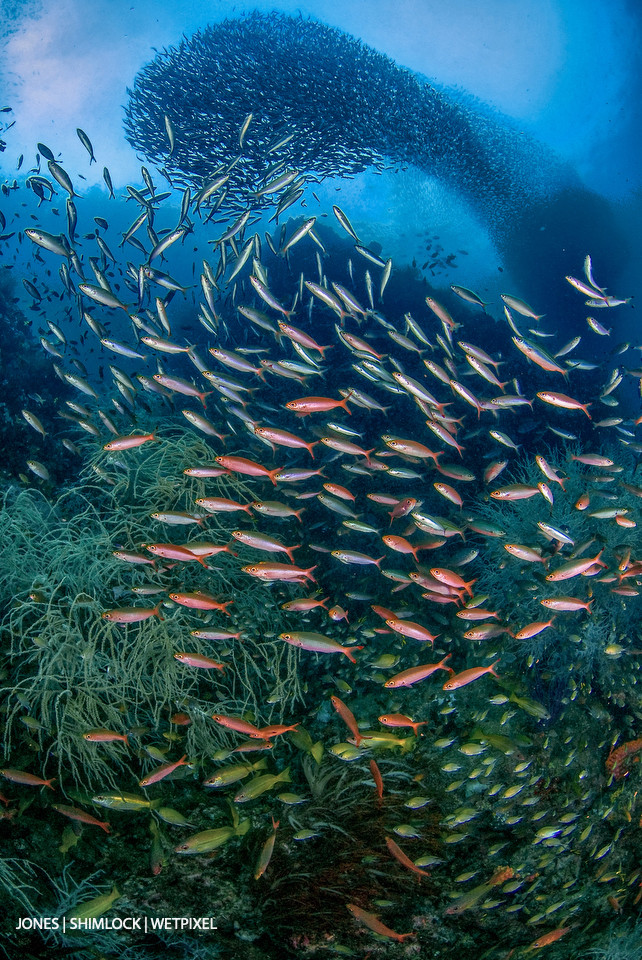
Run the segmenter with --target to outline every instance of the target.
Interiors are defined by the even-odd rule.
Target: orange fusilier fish
[[[536,455],[535,458],[536,464],[549,481],[558,483],[564,491],[564,484],[568,478],[560,477],[555,469],[549,465],[545,458],[540,455]]]
[[[210,395],[213,391],[199,391],[198,388],[188,381],[176,377],[158,373],[153,375],[153,380],[170,390],[186,396],[196,397],[200,399],[204,409],[206,408],[206,397]]]
[[[417,935],[413,932],[401,934],[396,932],[381,922],[376,915],[366,911],[354,904],[349,903],[345,905],[357,920],[374,932],[380,935],[396,941],[401,942],[408,938]]]
[[[463,500],[461,496],[451,485],[440,482],[437,482],[432,484],[438,493],[460,508],[463,508]]]
[[[375,790],[378,801],[383,800],[383,779],[379,768],[375,760],[371,758],[369,766],[375,785]]]
[[[425,297],[426,303],[446,328],[451,332],[455,331],[461,325],[455,322],[454,320],[445,308],[437,301],[433,297]]]
[[[107,833],[110,833],[110,826],[108,822],[100,820],[85,811],[78,808],[68,806],[60,804],[52,804],[52,808],[63,815],[73,820],[87,824],[98,826]]]
[[[226,469],[234,473],[238,473],[251,476],[264,476],[269,477],[273,484],[276,485],[276,475],[284,468],[281,467],[270,470],[266,467],[255,462],[242,457],[232,456],[220,456],[215,458],[216,462]]]
[[[457,574],[445,568],[431,568],[430,573],[436,580],[440,582],[456,589],[463,589],[472,597],[471,587],[476,581],[475,579],[466,582]]]
[[[184,511],[155,511],[149,515],[154,519],[172,525],[190,525],[195,523],[200,526],[205,518],[205,515],[199,515]]]
[[[237,353],[217,348],[210,348],[209,351],[219,362],[241,373],[253,373],[262,379],[266,378],[264,368],[254,366]]]
[[[250,505],[253,510],[262,515],[282,519],[282,518],[295,517],[299,523],[302,523],[301,515],[305,508],[301,508],[297,510],[285,504],[278,501],[253,501]],[[312,492],[308,497],[317,495]],[[277,476],[277,480],[281,477]]]
[[[323,488],[331,494],[342,499],[350,501],[355,501],[356,497],[345,487],[339,484],[332,482],[323,483]]]
[[[552,618],[548,621],[538,621],[532,622],[519,630],[514,634],[514,638],[520,640],[525,639],[529,639],[539,634],[551,626],[554,622],[554,618]]]
[[[99,728],[97,729],[93,729],[82,734],[83,739],[90,742],[110,742],[121,741],[126,744],[128,744],[128,734],[120,734],[114,731],[107,729]]]
[[[124,608],[107,610],[102,613],[102,618],[121,625],[125,625],[133,623],[145,621],[153,616],[156,616],[163,621],[160,611],[162,604],[162,600],[153,608],[130,607]]]
[[[388,447],[398,454],[420,459],[433,459],[436,464],[443,451],[434,452],[421,443],[417,441],[399,438],[389,435],[383,435],[381,438]]]
[[[146,787],[158,782],[164,779],[172,773],[179,767],[187,764],[186,759],[187,755],[183,755],[178,761],[160,765],[154,770],[139,781],[139,786]]]
[[[424,575],[418,571],[411,571],[408,576],[412,581],[417,583],[430,593],[449,598],[456,601],[461,600],[462,591],[455,588],[445,583],[440,582],[432,577]]]
[[[493,490],[490,495],[493,499],[507,501],[513,501],[530,498],[541,493],[537,486],[521,484],[512,484]]]
[[[572,929],[572,927],[560,927],[538,938],[525,948],[526,951],[539,949],[557,941]]]
[[[174,653],[174,658],[183,664],[195,667],[201,669],[213,669],[224,670],[226,665],[216,661],[206,656],[196,653],[182,652]]]
[[[279,736],[290,731],[296,731],[301,723],[296,723],[292,725],[276,724],[269,725],[258,729],[257,733],[250,733],[251,738],[269,740],[276,736]]]
[[[587,408],[592,404],[588,403],[584,404],[566,395],[549,391],[542,391],[537,393],[537,397],[544,402],[560,408],[572,410],[579,409],[583,411],[589,419],[592,419]]]
[[[149,441],[157,440],[153,433],[148,434],[138,435],[120,436],[105,444],[102,448],[108,451],[120,451],[133,448],[140,446]]]
[[[505,361],[495,361],[484,351],[475,345],[462,341],[457,341],[458,345],[466,355],[472,356],[485,364],[494,366],[496,370]]]
[[[415,509],[422,502],[417,499],[409,497],[397,502],[393,507],[389,514],[390,518],[390,524],[392,525],[393,520],[405,517]]]
[[[392,550],[404,554],[412,554],[415,560],[418,561],[417,554],[419,551],[425,549],[423,545],[413,546],[406,538],[395,535],[384,535],[382,538],[383,543]]]
[[[351,350],[369,354],[377,359],[381,360],[384,359],[385,355],[377,353],[371,345],[362,339],[352,334],[337,328],[337,331],[341,340],[342,340]]]
[[[513,556],[521,560],[532,562],[541,562],[546,566],[548,562],[547,558],[544,558],[537,550],[524,545],[516,544],[504,544],[504,549]]]
[[[223,715],[212,715],[212,719],[219,724],[227,728],[247,735],[254,738],[260,733],[259,729],[253,724],[240,718],[231,717]]]
[[[466,621],[472,621],[483,620],[493,618],[498,621],[500,618],[499,614],[495,611],[490,611],[486,609],[477,607],[479,608],[466,608],[457,612],[455,616]]]
[[[233,555],[229,544],[222,546],[206,541],[191,541],[181,545],[192,553],[197,557],[207,558],[225,552],[229,553]]]
[[[555,359],[543,350],[535,345],[519,337],[512,337],[512,340],[515,345],[529,360],[547,371],[560,373],[566,378],[568,378],[568,371],[555,362]]]
[[[296,449],[301,448],[307,449],[311,457],[314,459],[314,453],[312,448],[320,442],[318,441],[308,442],[301,438],[289,432],[276,428],[255,426],[254,431],[255,435],[276,445],[284,446]]]
[[[412,621],[396,618],[386,619],[386,625],[395,632],[403,636],[425,642],[433,643],[438,635],[432,635],[426,628],[419,624]]]
[[[231,600],[223,602],[216,601],[215,598],[203,591],[196,591],[191,593],[170,593],[169,598],[173,601],[181,605],[194,609],[220,611],[230,616],[227,607],[235,601]]]
[[[322,437],[320,442],[327,447],[337,452],[351,454],[355,456],[363,456],[370,464],[370,455],[375,451],[376,447],[366,450],[352,442],[333,437]]]
[[[429,677],[438,670],[442,669],[448,672],[452,675],[454,671],[449,667],[445,666],[446,661],[450,659],[451,654],[447,654],[439,663],[419,665],[414,667],[409,668],[395,675],[383,684],[387,688],[393,688],[406,687]]]
[[[347,405],[347,403],[351,395],[350,393],[346,397],[341,400],[334,400],[330,398],[322,397],[306,397],[293,400],[285,404],[285,408],[296,413],[300,417],[306,416],[318,412],[326,412],[339,407],[343,408],[348,414],[352,414]]]
[[[309,479],[314,476],[325,476],[322,470],[310,470],[294,468],[280,471],[276,476],[277,482],[292,483],[302,482]]]
[[[282,581],[293,581],[303,583],[308,579],[316,582],[311,573],[316,569],[316,565],[309,568],[305,569],[292,565],[269,562],[265,561],[241,567],[242,571],[265,582]]]
[[[240,511],[251,512],[251,504],[242,504],[227,498],[213,497],[206,497],[204,498],[199,498],[194,502],[199,506],[211,513],[220,512],[233,512]]]
[[[443,685],[443,689],[448,691],[458,689],[478,679],[482,676],[489,673],[496,677],[498,676],[495,672],[494,667],[499,663],[499,659],[492,664],[486,667],[476,667],[467,669],[453,676]]]
[[[498,461],[490,464],[483,473],[484,484],[488,484],[497,478],[501,474],[508,464],[508,461]]]
[[[37,776],[27,772],[9,768],[0,769],[0,774],[12,782],[32,786],[45,786],[53,790],[53,784],[56,778],[46,780]]]
[[[181,412],[190,423],[197,429],[209,436],[214,436],[220,441],[224,443],[226,435],[221,434],[210,420],[192,410],[184,409]]]
[[[197,630],[199,629],[190,631],[190,635],[200,639],[215,640],[241,639],[243,635],[243,631],[234,632],[223,630]]]
[[[554,504],[554,498],[551,489],[545,482],[541,481],[537,485],[539,490],[541,494],[549,503],[552,507]]]
[[[546,576],[546,580],[555,582],[572,578],[587,573],[593,566],[606,567],[607,565],[600,560],[603,550],[601,550],[594,558],[586,560],[573,560],[566,562]]]
[[[465,448],[456,442],[454,438],[442,424],[434,420],[430,419],[425,422],[426,424],[433,433],[447,445],[456,448],[460,456],[463,457],[463,451]]]
[[[321,599],[304,598],[288,601],[280,606],[281,608],[290,612],[306,612],[319,607],[327,609],[326,604],[329,599],[329,596]]]
[[[595,601],[592,599],[588,601],[583,601],[577,598],[564,596],[562,597],[548,598],[540,600],[540,604],[550,609],[558,611],[573,611],[585,610],[591,614],[591,604]]]
[[[370,606],[375,614],[384,620],[393,619],[397,619],[397,615],[392,611],[380,605],[374,604]]]
[[[431,875],[428,871],[416,866],[412,860],[406,855],[392,838],[385,837],[387,847],[392,856],[405,867],[413,872],[417,875],[418,881],[423,877],[428,877]]]
[[[513,635],[507,626],[499,624],[490,624],[480,624],[466,631],[463,636],[467,639],[476,640],[482,640],[494,638],[504,634]]]
[[[268,552],[281,552],[286,553],[292,563],[294,562],[293,555],[293,551],[299,549],[303,544],[299,544],[288,547],[284,545],[276,539],[266,535],[248,531],[236,530],[232,532],[232,537],[244,545]]]
[[[309,632],[287,632],[279,635],[279,638],[292,645],[312,652],[332,654],[339,653],[346,655],[351,662],[356,663],[353,651],[363,649],[362,645],[347,647],[341,645],[336,641],[317,633]]]
[[[415,736],[417,736],[417,728],[422,725],[426,725],[428,721],[414,721],[408,717],[402,714],[386,714],[388,715],[383,715],[378,718],[381,723],[387,726],[394,727],[411,727]]]
[[[324,357],[325,350],[329,349],[335,345],[321,346],[315,340],[303,331],[298,328],[286,323],[282,321],[278,321],[279,331],[292,341],[297,343],[304,347],[318,351]]]
[[[186,468],[183,472],[185,475],[199,478],[210,478],[229,474],[224,468],[202,466],[204,467],[194,467]]]
[[[614,466],[614,461],[601,455],[595,454],[583,454],[579,455],[570,455],[569,460],[580,462],[585,465],[608,468]]]
[[[204,558],[196,555],[189,549],[185,546],[166,543],[156,543],[154,544],[142,544],[143,547],[156,556],[166,559],[179,560],[185,562],[195,561],[206,567],[207,565]]]
[[[360,735],[357,722],[352,712],[342,700],[336,696],[331,696],[330,700],[335,709],[355,738],[356,746],[359,747],[364,738]]]

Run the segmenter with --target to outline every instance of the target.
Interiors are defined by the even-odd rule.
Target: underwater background
[[[431,957],[642,958],[642,707],[640,687],[642,341],[636,322],[641,242],[641,12],[632,0],[450,2],[265,4],[6,1],[0,9],[0,378],[0,733],[0,949],[8,958]]]

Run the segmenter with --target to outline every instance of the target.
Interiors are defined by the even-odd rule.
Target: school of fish
[[[53,437],[71,472],[91,463],[92,482],[109,488],[151,448],[170,446],[178,432],[192,431],[210,452],[169,479],[183,493],[197,477],[206,493],[189,504],[149,503],[149,538],[110,548],[132,571],[132,596],[101,612],[123,642],[143,644],[149,621],[179,622],[185,634],[174,669],[196,671],[211,709],[212,750],[208,756],[184,752],[181,730],[190,724],[190,705],[174,704],[169,748],[148,731],[101,727],[77,732],[94,749],[119,749],[118,790],[101,790],[79,807],[71,802],[75,784],[47,775],[47,757],[37,754],[26,767],[24,747],[10,743],[3,769],[7,826],[20,822],[16,807],[34,788],[58,815],[100,833],[104,845],[140,811],[152,816],[152,874],[221,849],[214,870],[249,860],[247,883],[269,883],[309,855],[310,865],[333,860],[333,826],[314,813],[316,777],[345,770],[372,832],[353,894],[342,884],[331,900],[336,943],[417,942],[429,951],[444,933],[463,929],[495,957],[526,956],[573,934],[584,949],[600,924],[634,915],[642,897],[639,788],[642,733],[637,620],[642,569],[638,426],[631,397],[642,374],[628,359],[638,347],[620,342],[598,361],[601,344],[616,342],[617,310],[629,301],[611,293],[589,255],[569,277],[586,332],[567,343],[562,325],[548,317],[545,291],[533,306],[510,291],[497,304],[462,286],[437,291],[413,281],[422,298],[412,313],[396,308],[398,269],[338,204],[324,210],[304,173],[279,160],[288,138],[264,139],[262,165],[244,165],[242,189],[235,160],[195,174],[187,185],[142,167],[141,182],[123,192],[132,221],[119,233],[102,216],[85,223],[77,178],[45,143],[26,179],[2,192],[24,195],[28,208],[3,221],[2,266],[18,255],[26,305],[35,303],[43,330],[40,342],[62,386],[57,410],[33,404],[21,412],[34,450],[20,478],[55,499],[55,463],[37,455],[38,443]],[[295,649],[303,680],[304,702],[266,703],[256,715],[220,713],[216,675],[230,676],[251,626],[235,617],[236,594],[210,593],[209,580],[223,554],[279,620],[278,642]],[[216,795],[232,823],[214,828],[180,807],[197,790]],[[193,149],[168,116],[155,130],[157,157]],[[191,239],[210,248],[194,281],[184,276]],[[236,153],[252,142],[257,116],[236,117]],[[96,160],[88,134],[77,130],[91,162]],[[119,203],[107,166],[103,179],[114,204]],[[51,203],[63,201],[66,214],[55,222]],[[292,937],[312,936],[301,919]]]

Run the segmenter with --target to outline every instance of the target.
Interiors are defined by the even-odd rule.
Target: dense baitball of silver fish
[[[382,54],[341,31],[312,20],[256,12],[245,18],[212,25],[159,55],[140,72],[130,93],[125,124],[130,143],[196,187],[235,160],[227,188],[237,199],[259,185],[269,164],[284,159],[304,173],[322,176],[355,174],[370,166],[381,168],[388,161],[412,163],[457,189],[474,204],[509,210],[520,197],[542,196],[567,179],[569,174],[556,164],[550,152],[479,111],[460,104]],[[253,117],[241,149],[238,131],[249,112]],[[171,151],[164,118],[168,117],[177,134]],[[287,135],[294,135],[283,148],[269,151]]]
[[[485,224],[516,279],[532,280],[534,265],[539,286],[555,287],[561,300],[569,294],[558,279],[589,251],[614,269],[625,248],[606,202],[583,187],[576,174],[547,148],[480,103],[444,92],[346,33],[310,19],[254,12],[246,17],[214,24],[161,53],[138,74],[126,109],[125,127],[128,141],[151,161],[163,166],[175,181],[198,189],[225,173],[226,206],[275,204],[277,195],[260,191],[270,178],[269,168],[283,160],[280,170],[295,170],[308,177],[350,176],[372,166],[381,169],[388,163],[411,163],[462,196]],[[252,118],[243,136],[239,134],[250,113]]]

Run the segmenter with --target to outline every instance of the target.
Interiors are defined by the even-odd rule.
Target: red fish
[[[500,660],[486,667],[478,667],[466,669],[460,673],[453,676],[443,685],[443,689],[448,691],[457,689],[474,681],[486,674],[490,673],[497,678],[494,668]]]
[[[291,410],[301,417],[305,416],[318,412],[326,412],[339,407],[343,408],[348,414],[352,414],[347,405],[349,395],[341,400],[334,400],[324,397],[306,397],[293,400],[285,404],[286,409]]]

